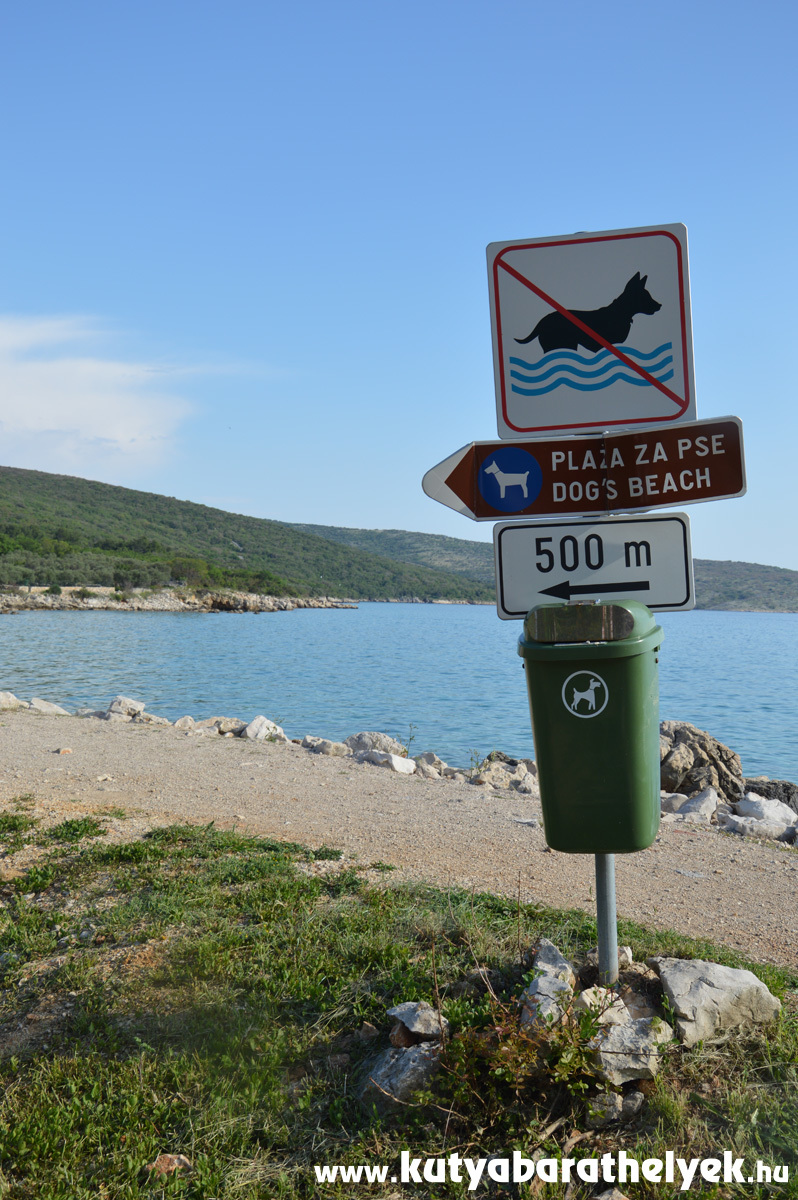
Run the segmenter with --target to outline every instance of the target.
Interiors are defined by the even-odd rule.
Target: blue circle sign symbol
[[[536,459],[529,452],[518,447],[504,446],[496,449],[485,459],[479,471],[478,480],[479,491],[485,501],[497,511],[509,513],[521,512],[527,509],[539,495],[542,485],[542,471]]]

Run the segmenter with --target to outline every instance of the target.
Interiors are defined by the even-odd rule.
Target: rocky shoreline
[[[254,612],[259,613],[293,611],[299,609],[350,609],[358,607],[354,601],[329,597],[281,597],[221,589],[216,591],[175,589],[147,590],[121,593],[110,587],[62,589],[60,594],[53,594],[47,588],[35,587],[30,589],[0,593],[0,614],[29,610],[85,610],[195,612]]]
[[[225,589],[192,591],[188,589],[168,588],[151,591],[146,589],[121,592],[105,585],[89,588],[63,588],[58,595],[44,587],[22,588],[0,592],[0,615],[32,610],[57,611],[94,610],[132,612],[198,612],[263,613],[292,611],[302,609],[356,609],[359,603],[397,603],[469,605],[484,603],[470,600],[442,599],[425,600],[418,597],[407,597],[399,599],[316,597],[294,597],[276,596]]]

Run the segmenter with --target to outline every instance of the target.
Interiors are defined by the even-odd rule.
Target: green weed
[[[89,838],[101,836],[107,832],[106,828],[93,817],[81,817],[68,819],[48,829],[43,835],[43,840],[50,842],[78,842],[85,838]]]
[[[21,813],[0,813],[0,848],[7,853],[12,853],[20,849],[26,840],[24,835],[34,829],[37,823],[35,819]]]

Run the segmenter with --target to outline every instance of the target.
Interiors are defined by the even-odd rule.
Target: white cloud
[[[95,476],[127,465],[138,469],[150,467],[165,458],[180,423],[191,412],[187,400],[163,387],[167,375],[175,378],[192,372],[186,369],[165,370],[158,365],[106,356],[94,349],[105,334],[97,325],[78,317],[32,317],[0,316],[0,460],[1,464]]]

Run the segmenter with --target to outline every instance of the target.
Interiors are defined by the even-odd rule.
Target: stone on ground
[[[345,743],[356,755],[374,750],[403,757],[405,756],[405,747],[400,743],[386,734],[374,731],[365,731],[351,735],[345,739]]]
[[[58,705],[39,698],[33,697],[28,707],[32,711],[48,715],[70,715],[67,710]]]
[[[605,1025],[591,1043],[596,1067],[600,1077],[610,1084],[618,1086],[634,1079],[654,1079],[661,1064],[661,1046],[671,1041],[673,1032],[670,1026],[658,1017],[631,1019],[627,1024]]]
[[[743,791],[743,777],[739,755],[707,733],[686,722],[663,721],[660,726],[661,788],[668,793],[680,792],[692,796],[708,787],[714,787],[723,801],[733,803],[740,799]]]
[[[656,956],[647,962],[659,974],[665,993],[676,1015],[676,1027],[680,1039],[685,1046],[691,1046],[703,1040],[712,1038],[732,1029],[744,1029],[773,1020],[781,1010],[781,1003],[751,971],[733,968],[701,960],[686,960]]]

